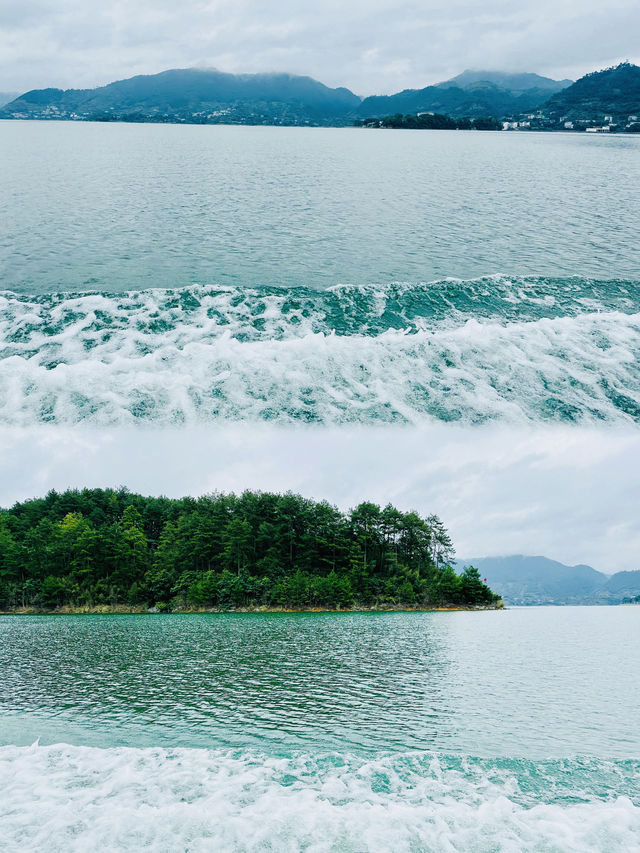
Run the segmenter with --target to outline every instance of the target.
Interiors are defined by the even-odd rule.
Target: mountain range
[[[431,112],[449,115],[455,118],[489,116],[501,117],[507,115],[518,114],[535,109],[549,99],[550,95],[558,92],[572,84],[570,80],[557,81],[534,74],[513,74],[491,71],[466,71],[450,80],[418,90],[411,89],[389,96],[372,96],[364,99],[359,105],[358,114],[364,118],[375,118],[399,113],[408,114],[423,112]]]
[[[184,69],[133,77],[93,89],[44,89],[25,92],[3,108],[0,114],[9,118],[123,119],[153,121],[173,119],[206,123],[350,124],[357,118],[423,110],[446,113],[455,116],[477,117],[531,109],[572,82],[554,80],[534,74],[510,74],[499,72],[467,71],[448,81],[419,90],[407,90],[391,96],[374,96],[362,99],[346,88],[332,89],[311,78],[286,74],[229,74],[213,70]]]
[[[549,93],[555,93],[571,85],[574,81],[567,79],[559,81],[533,73],[513,73],[493,71],[466,70],[460,74],[437,85],[442,88],[448,88],[455,86],[464,89],[479,83],[489,83],[510,91],[515,95],[522,94],[535,89]]]
[[[475,565],[493,590],[502,596],[506,604],[519,605],[619,604],[640,596],[640,571],[623,571],[609,576],[586,565],[569,566],[542,556],[513,555],[502,557],[488,557],[459,561],[456,566]]]
[[[132,121],[244,124],[317,125],[342,126],[402,114],[432,113],[449,115],[452,119],[490,117],[501,119],[526,116],[535,121],[515,125],[545,129],[583,129],[591,122],[603,124],[606,115],[620,130],[633,124],[640,113],[640,67],[624,62],[618,66],[589,74],[574,83],[569,80],[557,80],[530,73],[513,74],[495,71],[466,71],[452,79],[420,89],[409,89],[392,95],[360,97],[345,88],[330,88],[312,78],[287,74],[228,74],[216,70],[184,69],[133,77],[93,89],[43,89],[26,92],[0,108],[0,118],[29,119],[121,120]]]

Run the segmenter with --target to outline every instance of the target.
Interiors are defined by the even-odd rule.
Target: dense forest
[[[354,125],[360,127],[377,127],[399,129],[456,130],[503,130],[503,124],[494,116],[473,118],[453,118],[449,115],[428,113],[412,114],[403,114],[399,113],[381,118],[369,118],[355,121]]]
[[[453,604],[492,604],[498,600],[472,567],[458,575],[450,566],[454,551],[450,537],[439,519],[364,502],[346,514],[325,502],[316,502],[296,495],[246,492],[240,496],[219,494],[197,498],[171,499],[139,496],[124,489],[49,492],[45,498],[26,501],[0,513],[0,609],[7,610],[27,607],[52,610],[65,605],[80,608],[104,605],[179,610],[195,608],[286,607],[322,607],[421,606]]]

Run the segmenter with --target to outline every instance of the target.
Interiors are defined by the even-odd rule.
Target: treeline
[[[61,606],[90,607],[101,605],[155,606],[159,609],[230,608],[261,606],[342,608],[381,605],[490,604],[498,599],[481,580],[476,569],[467,568],[460,577],[450,566],[454,551],[450,537],[439,519],[364,502],[346,514],[325,502],[316,502],[296,495],[246,492],[240,496],[219,494],[204,497],[176,499],[145,497],[120,489],[49,492],[45,498],[26,501],[0,513],[0,609],[27,607],[54,609]]]
[[[489,130],[503,130],[502,122],[495,117],[465,118],[456,119],[444,114],[421,113],[423,114],[397,114],[381,118],[371,118],[355,121],[354,125],[360,127],[375,127],[405,129],[416,129]]]

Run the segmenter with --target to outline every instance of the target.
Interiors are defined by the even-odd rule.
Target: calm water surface
[[[451,276],[467,279],[490,274],[637,278],[640,259],[637,235],[637,187],[640,183],[640,140],[632,136],[597,137],[575,134],[527,134],[141,125],[0,121],[0,276],[5,288],[31,293],[94,289],[118,292],[134,288],[174,288],[194,284],[309,286],[429,281]]]

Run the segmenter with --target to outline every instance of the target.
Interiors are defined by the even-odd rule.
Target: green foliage
[[[478,117],[472,120],[472,126],[474,130],[480,130],[503,131],[502,123],[494,116],[489,116],[487,117]]]
[[[485,585],[480,577],[478,569],[471,566],[464,569],[461,579],[460,587],[462,599],[466,604],[488,602],[493,599],[490,591]]]
[[[457,604],[462,601],[461,579],[450,566],[446,565],[439,570],[434,582],[433,593],[436,600],[440,603],[446,603]]]
[[[341,608],[387,605],[418,606],[446,603],[488,603],[494,599],[473,568],[459,577],[450,567],[454,552],[450,537],[439,519],[364,502],[346,514],[325,502],[318,503],[296,495],[246,492],[240,496],[218,494],[195,499],[146,498],[124,490],[87,490],[49,493],[45,498],[26,502],[0,512],[0,608],[118,605],[155,607],[159,610],[175,608],[234,608],[258,606]]]

